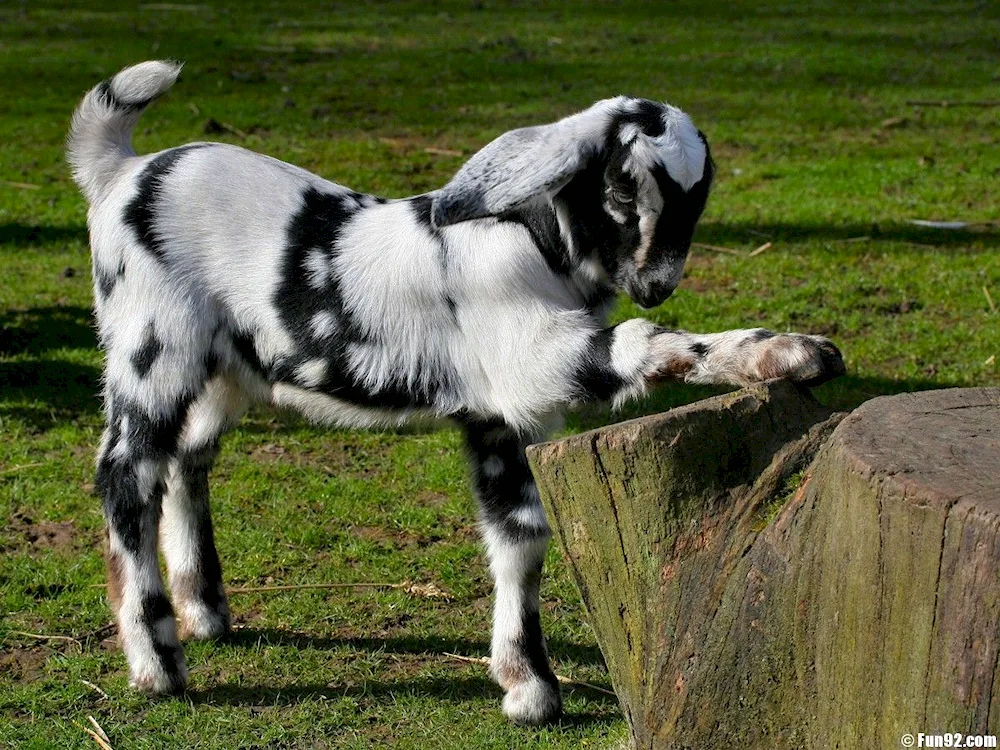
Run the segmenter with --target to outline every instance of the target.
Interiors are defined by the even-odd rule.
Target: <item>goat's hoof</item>
[[[756,382],[777,378],[785,378],[807,387],[817,386],[845,373],[846,369],[841,353],[831,341],[821,336],[791,333],[770,336],[761,341],[750,369],[748,382]]]
[[[538,725],[553,721],[561,715],[562,703],[558,685],[548,682],[537,676],[533,676],[512,686],[507,692],[503,701],[503,712],[514,723],[524,725]]]
[[[808,387],[814,387],[847,373],[841,352],[830,340],[820,336],[806,336],[807,359],[797,370],[792,377],[794,381]]]
[[[228,607],[223,604],[219,609],[213,609],[203,602],[192,602],[180,606],[178,616],[179,623],[178,630],[178,637],[183,640],[212,640],[225,636],[231,630],[231,619]]]
[[[167,695],[176,695],[182,693],[186,687],[188,675],[184,657],[183,649],[179,645],[172,647],[161,647],[161,655],[131,669],[130,687],[152,696]]]

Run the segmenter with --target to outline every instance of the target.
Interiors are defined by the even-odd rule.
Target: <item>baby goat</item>
[[[210,519],[208,476],[222,434],[255,401],[292,407],[320,422],[357,426],[397,424],[418,413],[453,419],[464,430],[495,591],[491,671],[506,693],[502,708],[514,722],[534,723],[554,719],[562,709],[557,682],[549,665],[539,620],[538,585],[550,530],[523,452],[552,414],[574,401],[631,399],[660,378],[741,385],[779,376],[812,385],[844,372],[838,350],[825,338],[752,329],[705,335],[667,330],[638,318],[607,328],[605,316],[618,289],[646,308],[661,304],[679,283],[693,231],[708,196],[714,170],[706,140],[683,112],[671,106],[628,97],[611,98],[553,124],[508,131],[473,156],[443,189],[404,200],[387,200],[357,193],[288,164],[227,144],[195,143],[140,157],[131,149],[130,134],[144,108],[173,84],[181,66],[152,60],[126,69],[88,92],[74,115],[68,150],[75,179],[88,199],[97,321],[106,360],[104,433],[96,469],[107,525],[108,589],[134,686],[156,694],[180,691],[188,678],[179,637],[212,638],[225,634],[231,621]],[[157,537],[165,556],[173,604],[168,600],[158,566]]]

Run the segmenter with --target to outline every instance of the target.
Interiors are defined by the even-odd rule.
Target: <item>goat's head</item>
[[[504,213],[540,199],[550,202],[557,214],[561,231],[569,246],[570,264],[597,263],[601,275],[643,307],[653,307],[668,298],[680,281],[696,222],[704,209],[714,171],[706,139],[683,112],[672,106],[641,99],[620,97],[599,102],[578,114],[549,125],[515,130],[502,135],[473,156],[443,189],[434,194],[432,219],[437,226]]]

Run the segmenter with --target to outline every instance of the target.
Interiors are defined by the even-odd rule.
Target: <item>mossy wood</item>
[[[995,733],[1000,726],[1000,684],[995,691],[1000,624],[1000,389],[956,389],[873,399],[848,416],[833,413],[790,383],[774,382],[529,449],[529,457],[554,528],[577,581],[637,748],[765,747],[769,748],[896,747],[905,732]]]

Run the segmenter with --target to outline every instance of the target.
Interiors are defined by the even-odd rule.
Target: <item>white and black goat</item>
[[[641,394],[656,379],[741,384],[777,377],[814,384],[844,372],[838,350],[825,338],[752,329],[705,335],[667,330],[637,318],[608,328],[604,317],[618,289],[646,308],[662,303],[679,283],[695,225],[708,196],[714,170],[705,137],[673,106],[627,97],[610,98],[557,123],[507,132],[481,150],[439,191],[394,201],[357,193],[281,161],[225,144],[195,143],[140,157],[131,149],[130,134],[145,106],[174,83],[181,66],[153,60],[126,69],[88,92],[73,117],[68,156],[88,202],[99,338],[106,357],[105,399],[106,427],[96,467],[108,531],[108,588],[134,687],[155,693],[180,691],[187,677],[180,637],[211,638],[225,634],[231,623],[208,507],[208,475],[222,434],[255,401],[290,406],[319,421],[354,426],[397,424],[418,413],[453,419],[465,432],[496,596],[492,640],[492,675],[506,691],[503,710],[514,721],[532,723],[553,719],[561,709],[558,685],[549,665],[539,620],[538,585],[550,531],[524,453],[551,415],[572,402],[601,399],[617,402]],[[158,565],[158,540],[165,556],[173,604],[168,600]]]

